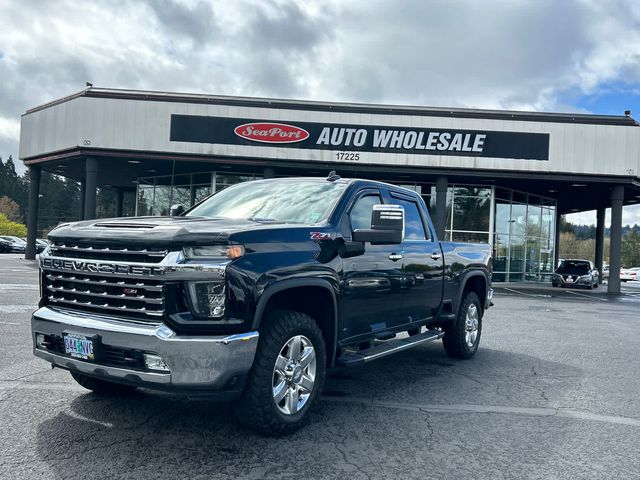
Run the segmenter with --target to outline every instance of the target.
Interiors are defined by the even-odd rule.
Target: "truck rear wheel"
[[[443,338],[443,344],[446,354],[452,358],[465,359],[469,359],[476,353],[480,341],[482,326],[482,306],[476,293],[472,291],[468,291],[463,296],[455,322],[445,328],[445,334]]]
[[[281,310],[268,313],[261,325],[258,345],[253,365],[237,412],[239,421],[249,427],[270,435],[281,435],[294,431],[304,423],[310,410],[319,397],[324,382],[326,367],[326,356],[325,343],[320,329],[310,316],[297,312]]]
[[[83,387],[98,394],[116,395],[129,393],[136,389],[135,386],[120,384],[99,379],[85,375],[81,373],[72,371],[70,373],[74,380]]]

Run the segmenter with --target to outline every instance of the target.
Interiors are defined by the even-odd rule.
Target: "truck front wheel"
[[[240,421],[249,427],[270,435],[281,435],[293,431],[302,425],[309,411],[319,396],[324,382],[326,367],[326,356],[325,343],[320,329],[311,317],[302,313],[282,310],[271,312],[264,319],[260,329],[260,336],[255,358],[237,413]]]
[[[464,295],[461,302],[455,322],[445,328],[445,334],[443,338],[443,344],[446,354],[452,358],[465,359],[469,359],[476,353],[480,341],[482,326],[482,306],[476,293],[472,291],[468,291]]]

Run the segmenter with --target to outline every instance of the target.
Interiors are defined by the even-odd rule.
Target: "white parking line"
[[[532,294],[520,291],[506,287],[500,287],[505,290],[506,290],[522,295],[532,297],[538,297],[549,298],[553,297],[551,295],[543,294]]]
[[[607,302],[607,299],[600,298],[596,296],[583,294],[568,290],[564,291],[567,293],[569,293],[575,295],[576,295],[587,298],[594,299],[601,301]]]

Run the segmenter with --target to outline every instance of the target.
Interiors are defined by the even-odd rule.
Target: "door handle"
[[[390,254],[388,258],[394,262],[402,259],[404,257],[400,254],[393,253],[391,254]]]
[[[442,254],[438,252],[434,252],[431,254],[431,258],[434,260],[439,260],[442,256]]]

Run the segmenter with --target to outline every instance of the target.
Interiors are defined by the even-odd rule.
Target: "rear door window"
[[[405,240],[427,240],[426,230],[425,229],[423,220],[418,206],[416,202],[407,199],[392,197],[392,203],[403,207],[405,212]]]

